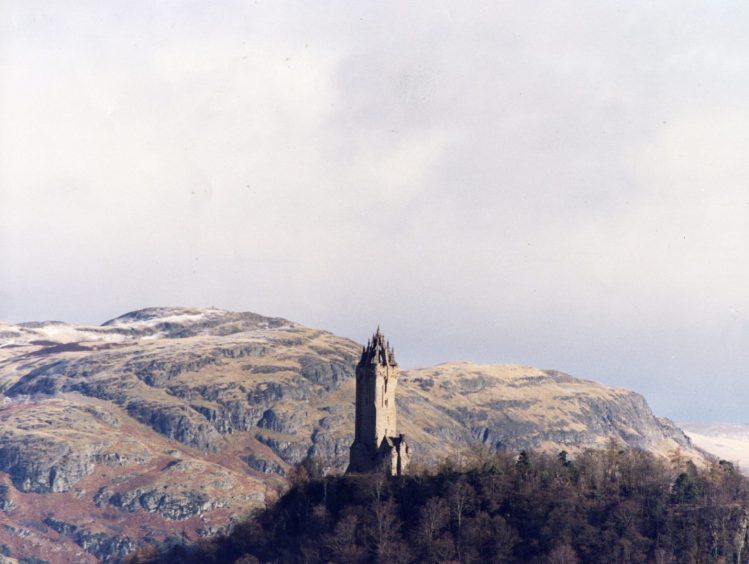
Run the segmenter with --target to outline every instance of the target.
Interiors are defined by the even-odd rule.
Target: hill
[[[300,481],[279,501],[235,528],[231,534],[197,544],[144,548],[129,561],[133,564],[179,562],[190,564],[281,562],[338,562],[347,564],[468,562],[542,564],[633,562],[745,562],[749,516],[749,483],[729,462],[714,462],[701,469],[684,460],[667,462],[644,451],[609,449],[584,452],[576,459],[523,451],[520,457],[507,453],[485,455],[462,468],[444,466],[435,472],[388,479],[371,474]]]
[[[52,562],[89,561],[120,558],[146,539],[162,539],[176,535],[191,539],[214,534],[250,510],[263,505],[285,487],[287,471],[310,456],[331,473],[345,468],[353,435],[354,368],[361,346],[350,340],[278,318],[213,309],[151,308],[129,313],[98,326],[76,326],[55,321],[0,326],[0,540],[17,555],[40,557]],[[531,448],[554,452],[606,446],[612,440],[664,456],[677,447],[698,457],[687,437],[672,423],[653,415],[642,396],[557,372],[521,366],[486,366],[457,362],[403,372],[398,390],[399,430],[407,434],[417,462],[425,467],[479,445],[515,451]]]

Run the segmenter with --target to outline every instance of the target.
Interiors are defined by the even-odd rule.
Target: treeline
[[[519,455],[477,453],[468,465],[449,461],[433,473],[422,472],[399,478],[370,475],[334,477],[317,477],[313,463],[298,468],[292,487],[276,503],[234,528],[230,534],[188,545],[148,546],[129,559],[131,564],[171,562],[200,563],[310,562],[367,563],[473,562],[566,563],[739,563],[748,562],[749,483],[730,462],[715,461],[700,469],[676,451],[669,462],[642,451],[613,448],[583,452],[571,461],[564,452],[556,456],[526,452]]]

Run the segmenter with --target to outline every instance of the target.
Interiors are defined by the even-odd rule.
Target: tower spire
[[[371,339],[367,341],[367,344],[362,352],[361,361],[372,364],[378,364],[392,366],[397,366],[391,343],[385,337],[379,325]]]

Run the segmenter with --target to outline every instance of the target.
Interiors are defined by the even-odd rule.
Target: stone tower
[[[393,350],[378,327],[373,337],[362,350],[361,358],[356,368],[355,438],[350,450],[350,461],[348,472],[367,472],[382,470],[393,475],[400,475],[405,472],[410,458],[410,451],[403,434],[397,435],[395,394],[399,373]]]

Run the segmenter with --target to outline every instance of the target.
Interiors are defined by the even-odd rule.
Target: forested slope
[[[520,563],[629,562],[746,562],[747,526],[749,522],[749,482],[728,462],[715,460],[701,470],[676,451],[669,462],[640,450],[620,450],[613,448],[584,452],[572,461],[563,452],[556,456],[535,453],[478,455],[467,468],[447,463],[434,473],[387,479],[380,475],[310,478],[310,467],[302,466],[295,475],[295,485],[276,503],[235,528],[231,534],[193,545],[151,546],[130,559],[131,564],[170,562],[341,562],[516,562]]]

